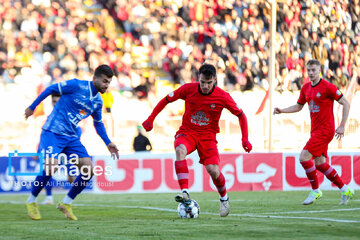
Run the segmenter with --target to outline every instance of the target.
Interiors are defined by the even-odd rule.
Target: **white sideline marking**
[[[313,220],[326,221],[346,223],[360,223],[360,221],[352,220],[337,219],[327,218],[305,217],[282,216],[271,215],[267,215],[241,214],[231,214],[227,217],[239,217],[262,218],[267,218],[290,219],[302,219]],[[115,205],[93,204],[84,204],[78,203],[80,204],[74,204],[74,206],[83,206],[87,207],[91,206],[98,207],[113,207],[118,208],[139,209],[154,210],[158,211],[169,212],[176,212],[176,210],[174,209],[163,208],[151,207],[137,206]],[[17,204],[23,204],[26,202],[14,201],[0,200],[0,203]],[[217,213],[203,212],[200,213],[206,215],[219,216],[219,214]],[[346,211],[355,210],[359,210],[360,208],[356,208],[352,209],[343,209],[341,210],[348,210]],[[318,211],[304,211],[301,213],[320,212]],[[333,210],[320,210],[324,212],[331,211]],[[264,213],[267,214],[279,214],[277,213]],[[298,212],[293,212],[296,213],[300,213]],[[337,209],[340,211],[341,209]]]
[[[339,209],[323,210],[317,210],[303,211],[299,211],[283,212],[276,212],[262,213],[265,214],[285,214],[302,213],[313,213],[330,212],[334,212],[349,211],[360,210],[360,208],[349,208],[345,209]]]
[[[270,215],[268,216],[257,215],[247,214],[249,215],[243,214],[232,214],[228,216],[244,216],[258,218],[270,218],[289,219],[305,219],[310,220],[329,221],[333,222],[350,223],[360,223],[360,221],[352,220],[335,219],[327,218],[306,217],[301,217],[283,216]]]

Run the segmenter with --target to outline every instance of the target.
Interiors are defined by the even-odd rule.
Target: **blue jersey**
[[[93,82],[75,79],[74,79],[51,85],[42,93],[39,96],[29,108],[34,110],[41,101],[51,94],[56,93],[62,94],[50,115],[48,117],[46,122],[43,127],[43,129],[61,135],[72,137],[78,137],[77,130],[78,124],[81,120],[86,118],[91,115],[94,120],[94,125],[99,135],[104,141],[107,146],[110,142],[107,136],[106,131],[102,122],[102,107],[103,103],[100,95],[92,83]]]
[[[86,118],[90,115],[92,115],[95,121],[101,121],[102,99],[98,92],[93,93],[91,86],[92,85],[90,81],[84,81],[76,79],[65,81],[57,84],[58,90],[61,95],[60,99],[47,119],[46,123],[44,124],[43,129],[62,135],[71,136],[77,136],[77,132],[76,128],[81,120]]]

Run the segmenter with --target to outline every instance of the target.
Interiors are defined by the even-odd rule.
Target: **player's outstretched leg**
[[[341,203],[340,201],[339,205],[346,205],[348,203],[349,199],[350,199],[355,195],[355,191],[349,187],[346,188],[349,189],[345,192],[341,192]]]
[[[322,191],[318,189],[317,191],[312,190],[309,194],[307,198],[304,200],[302,204],[305,205],[309,205],[315,202],[316,202],[316,200],[322,197]]]
[[[176,195],[175,197],[175,201],[177,202],[190,203],[190,197],[188,191],[188,184],[189,172],[186,160],[185,159],[183,160],[179,160],[175,161],[175,170],[176,172],[179,185],[182,192]]]
[[[340,189],[341,193],[341,200],[340,205],[344,205],[347,204],[348,200],[354,195],[354,191],[344,184],[342,180],[335,169],[331,167],[328,163],[324,163],[316,166],[317,169],[321,172],[333,183]]]
[[[220,172],[219,165],[217,164],[209,164],[205,166],[205,167],[207,171],[211,177],[213,182],[217,189],[220,196],[220,206],[219,213],[221,217],[225,217],[229,215],[230,209],[229,197],[228,197],[226,188],[224,175]]]
[[[304,159],[309,158],[309,155],[305,156],[304,155],[304,150],[300,156],[300,162],[306,173],[308,179],[312,187],[312,190],[308,196],[303,202],[302,204],[304,205],[308,205],[313,203],[322,196],[322,193],[320,189],[319,190],[319,185],[318,180],[316,167],[313,159],[307,160],[301,160]]]
[[[222,173],[220,172],[219,176],[215,179],[212,177],[213,182],[215,186],[216,186],[220,196],[220,216],[222,217],[227,217],[230,211],[230,207],[229,198],[226,189],[225,183],[225,179]]]
[[[80,194],[85,187],[87,186],[89,181],[90,181],[91,177],[85,176],[81,174],[75,179],[75,181],[71,184],[73,185],[69,192],[64,198],[62,202],[61,202],[57,205],[57,209],[58,209],[63,212],[68,219],[73,220],[78,220],[78,218],[73,214],[72,209],[72,202],[78,194]]]
[[[52,190],[54,181],[53,182],[52,177],[45,186],[44,189],[45,187],[46,193],[46,198],[41,202],[42,203],[40,204],[47,205],[45,204],[50,205],[54,204],[54,202],[52,194]]]
[[[80,176],[79,174],[73,183],[72,182],[72,187],[68,193],[64,198],[62,202],[60,202],[57,206],[57,208],[65,214],[65,216],[71,220],[78,220],[78,218],[73,214],[72,209],[72,202],[76,197],[77,195],[81,193],[83,189],[87,186],[93,175],[92,164],[91,158],[87,157],[83,157],[85,158],[80,158],[80,164],[77,166],[82,170]]]
[[[30,195],[26,203],[26,207],[29,215],[31,219],[36,220],[40,220],[41,218],[40,212],[39,211],[38,206],[36,203],[36,199],[38,195],[43,188],[43,186],[45,186],[51,177],[51,176],[46,175],[46,173],[44,170],[43,173],[41,176],[37,176],[33,183],[32,184],[32,190]]]

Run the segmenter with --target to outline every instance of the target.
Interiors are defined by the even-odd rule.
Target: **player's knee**
[[[218,178],[220,174],[219,167],[216,165],[208,165],[205,167],[210,176],[214,179],[217,179]]]
[[[93,172],[93,168],[91,160],[86,158],[87,159],[82,159],[81,163],[79,167],[80,174],[82,175],[83,180],[87,180],[91,179],[94,174]]]
[[[302,151],[299,158],[300,162],[307,161],[311,159],[312,157],[312,156],[307,150],[303,150],[305,151]]]
[[[317,166],[322,164],[326,162],[326,158],[323,156],[315,158],[315,165]]]
[[[186,147],[182,144],[176,147],[176,154],[177,160],[181,160],[185,159],[187,152],[187,151]]]

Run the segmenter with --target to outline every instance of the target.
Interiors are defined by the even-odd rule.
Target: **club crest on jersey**
[[[173,97],[174,96],[174,92],[170,92],[172,93],[169,93],[169,97]]]
[[[341,94],[342,94],[340,90],[337,90],[336,93],[339,97]]]
[[[217,108],[216,107],[216,105],[217,104],[214,103],[210,104],[210,108],[213,109]]]
[[[321,93],[319,91],[316,95],[317,98],[320,98],[321,97]]]

